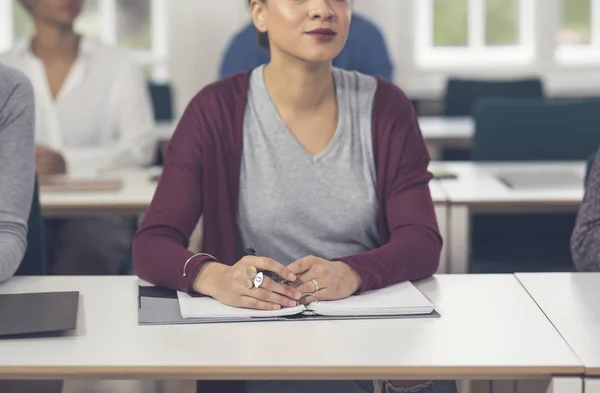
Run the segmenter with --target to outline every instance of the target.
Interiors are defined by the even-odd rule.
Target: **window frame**
[[[596,65],[600,64],[600,0],[591,0],[591,13],[590,17],[591,29],[591,40],[590,44],[584,45],[573,45],[556,43],[555,54],[555,60],[559,65],[568,66],[581,66]],[[557,28],[562,29],[562,25]],[[563,2],[569,0],[562,0]]]
[[[486,11],[485,0],[468,0],[468,18],[469,24],[467,45],[461,48],[435,47],[433,43],[434,27],[434,0],[414,0],[416,26],[415,53],[415,62],[419,68],[426,69],[483,68],[503,66],[523,66],[531,64],[535,58],[535,2],[531,0],[519,0],[519,44],[503,46],[485,46],[486,32],[485,26],[486,20]]]

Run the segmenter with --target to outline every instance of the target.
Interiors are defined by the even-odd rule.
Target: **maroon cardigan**
[[[250,72],[244,72],[226,78],[204,88],[193,98],[182,117],[172,138],[164,150],[164,168],[152,202],[135,237],[133,247],[133,261],[136,274],[154,285],[182,291],[191,291],[192,281],[200,265],[211,259],[203,256],[194,257],[184,269],[184,263],[194,254],[187,250],[191,234],[203,213],[203,251],[213,255],[222,263],[229,265],[236,263],[237,215],[240,171],[243,143],[243,126]],[[411,101],[393,84],[379,79],[373,106],[372,142],[376,169],[378,212],[378,226],[382,247],[359,254],[334,258],[350,265],[362,279],[361,291],[380,288],[397,282],[427,277],[435,273],[438,267],[442,245],[428,184],[432,177],[427,168],[430,158],[420,131]]]

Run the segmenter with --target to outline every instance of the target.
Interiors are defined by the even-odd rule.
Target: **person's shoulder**
[[[245,42],[250,40],[254,41],[256,38],[256,29],[255,27],[252,23],[248,23],[237,31],[233,37],[233,41],[236,42]]]
[[[354,28],[358,30],[365,31],[380,32],[380,30],[376,23],[371,20],[365,16],[358,14],[353,14],[352,19],[351,28]]]
[[[25,98],[30,97],[33,101],[33,87],[28,77],[21,71],[11,66],[9,66],[0,62],[0,86],[3,86],[0,90],[0,107],[3,107],[9,97],[14,95]]]
[[[377,84],[377,88],[375,102],[374,106],[379,106],[380,111],[392,111],[392,112],[401,110],[403,112],[407,111],[414,112],[414,107],[411,100],[403,90],[395,84],[379,77],[375,77]]]
[[[208,104],[215,105],[223,109],[234,109],[235,105],[242,102],[245,103],[249,86],[251,70],[236,73],[207,85],[199,91],[191,101],[192,106],[193,104],[204,106]]]

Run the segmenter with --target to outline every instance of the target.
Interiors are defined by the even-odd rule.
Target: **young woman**
[[[207,295],[231,306],[272,310],[295,304],[301,293],[311,292],[320,300],[338,299],[405,280],[412,280],[432,275],[437,270],[442,242],[438,229],[428,185],[431,176],[427,169],[429,159],[410,100],[394,85],[373,77],[333,68],[332,63],[345,44],[351,17],[350,0],[249,0],[253,20],[262,41],[271,51],[271,62],[250,72],[237,74],[206,87],[192,100],[165,151],[165,167],[152,203],[134,241],[134,267],[139,276],[155,285]],[[248,391],[364,391],[354,382],[247,382]],[[205,253],[195,255],[187,250],[189,236],[203,214],[203,244]],[[259,288],[252,287],[248,273],[258,269],[271,271],[291,282],[289,286],[267,278]],[[452,382],[423,382],[420,392],[455,392]],[[411,387],[416,382],[383,383],[385,389]],[[252,247],[263,257],[245,256],[245,248]]]
[[[33,84],[36,100],[36,170],[39,176],[67,173],[75,175],[94,176],[101,171],[118,168],[142,166],[150,163],[155,153],[154,123],[150,98],[142,72],[129,58],[125,52],[76,33],[73,26],[84,5],[84,0],[20,0],[31,16],[35,27],[35,36],[18,44],[8,53],[0,56],[1,61],[24,72]],[[132,238],[135,232],[135,217],[56,220],[47,221],[50,270],[58,274],[114,274],[119,272],[122,264],[129,259]]]
[[[30,82],[24,74],[12,68],[0,64],[0,220],[0,282],[7,280],[16,272],[25,254],[27,241],[27,225],[34,187],[34,126],[35,122],[33,89]]]

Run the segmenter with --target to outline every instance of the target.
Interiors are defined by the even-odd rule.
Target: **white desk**
[[[585,162],[543,163],[512,163],[436,162],[431,165],[432,169],[448,171],[459,175],[457,180],[438,180],[448,201],[449,264],[451,273],[467,273],[470,249],[470,215],[475,212],[496,213],[519,212],[531,213],[536,212],[576,211],[580,205],[584,194],[583,180],[585,169]],[[573,187],[560,189],[546,188],[538,188],[534,190],[524,190],[512,189],[497,178],[498,174],[516,171],[533,175],[540,173],[573,172],[582,180]]]
[[[422,134],[429,148],[430,154],[433,159],[439,159],[441,149],[445,147],[467,147],[471,146],[472,139],[475,132],[475,124],[473,119],[469,117],[419,117],[419,125]]]
[[[586,393],[596,393],[600,391],[600,273],[557,273],[535,274],[531,273],[515,275],[558,331],[582,361],[585,367],[586,381]]]
[[[150,169],[130,170],[111,173],[104,175],[109,178],[117,178],[123,181],[123,187],[117,191],[79,191],[75,192],[53,191],[40,191],[40,204],[45,217],[55,217],[90,216],[110,214],[128,214],[135,215],[142,214],[148,207],[153,197],[157,183],[151,180],[152,176],[157,175],[161,171],[155,167]]]
[[[165,326],[138,326],[137,321],[137,277],[17,277],[0,286],[0,293],[76,290],[82,293],[77,331],[63,337],[0,340],[0,378],[9,379],[43,378],[48,379],[77,379],[90,378],[113,379],[367,379],[389,378],[394,379],[489,379],[522,379],[581,374],[584,367],[513,275],[441,275],[416,284],[443,315],[439,318],[418,319],[293,322]],[[283,350],[291,345],[293,350]]]

